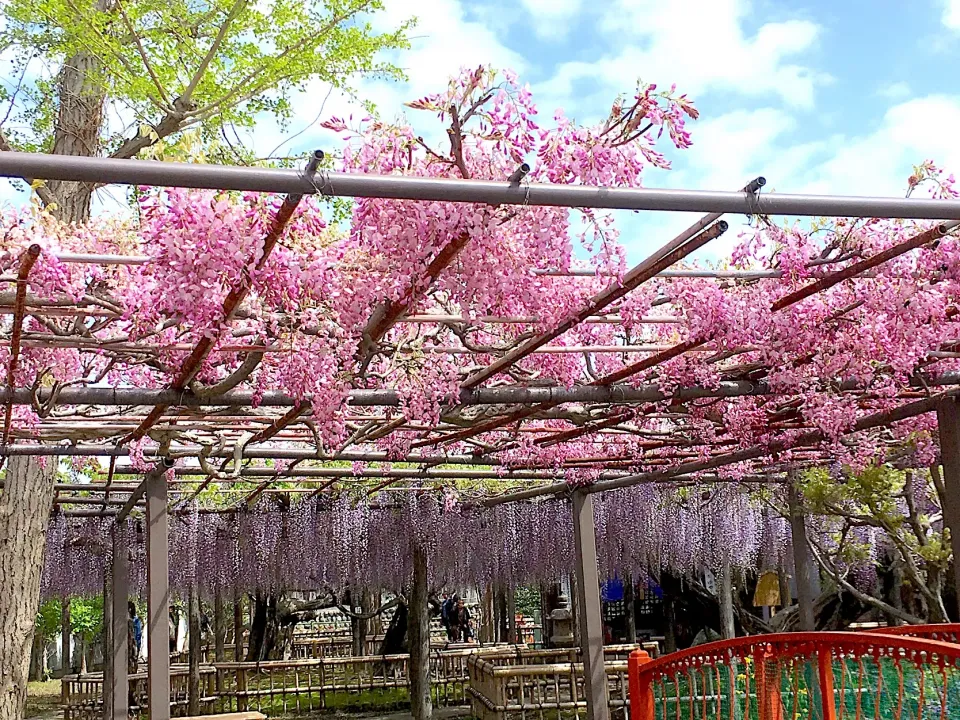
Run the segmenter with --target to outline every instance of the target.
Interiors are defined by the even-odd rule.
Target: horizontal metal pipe
[[[757,196],[752,193],[538,184],[518,185],[503,181],[442,179],[395,175],[351,174],[324,172],[311,179],[298,170],[227,166],[9,152],[0,153],[0,176],[135,185],[167,186],[281,193],[322,194],[326,196],[367,197],[490,204],[583,207],[617,209],[806,216],[881,217],[941,220],[960,219],[960,200],[939,200],[910,198],[800,195],[775,193]]]
[[[570,403],[638,404],[671,400],[768,395],[775,394],[766,383],[746,381],[723,381],[713,387],[695,386],[680,388],[672,393],[666,393],[654,384],[635,387],[624,384],[605,386],[547,387],[503,387],[462,390],[458,402],[463,405]],[[57,395],[57,405],[150,406],[159,404],[190,408],[221,407],[248,407],[254,404],[256,397],[254,391],[236,390],[212,397],[201,399],[186,391],[180,392],[163,388],[128,388],[66,387]],[[351,406],[399,406],[399,396],[396,391],[386,389],[352,390],[347,401]],[[960,371],[951,371],[939,375],[916,378],[910,384],[915,387],[953,385],[960,384]],[[267,391],[256,404],[261,407],[292,407],[298,403],[297,399],[275,391]],[[12,391],[14,405],[31,405],[33,390],[21,388]],[[49,400],[51,389],[41,388],[36,392],[41,403]],[[846,381],[840,384],[840,389],[850,391],[860,389],[856,382]],[[0,389],[0,403],[7,402],[12,392]]]
[[[345,452],[335,455],[321,454],[309,449],[253,447],[244,449],[243,456],[247,459],[304,460],[396,463],[398,458],[386,452]],[[78,456],[101,457],[125,457],[129,455],[129,448],[110,445],[77,444],[63,445],[29,444],[12,444],[3,449],[2,456],[51,456],[74,457]],[[403,458],[403,462],[420,463],[430,465],[500,465],[501,461],[495,457],[466,455],[421,454],[411,453]],[[169,452],[175,456],[198,456],[205,448],[197,446],[172,446]],[[210,458],[232,458],[234,454],[233,446],[228,446],[217,452],[210,453]],[[144,448],[145,457],[156,457],[156,448]]]

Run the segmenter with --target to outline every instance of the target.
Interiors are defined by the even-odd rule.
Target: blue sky
[[[554,0],[385,0],[386,10],[376,21],[390,26],[417,15],[412,48],[395,58],[409,76],[409,83],[360,82],[360,94],[374,101],[383,115],[391,117],[402,111],[401,102],[441,88],[458,67],[483,63],[515,69],[531,85],[545,118],[558,106],[578,120],[589,121],[603,115],[618,92],[631,92],[638,78],[665,86],[673,83],[696,100],[702,118],[691,125],[694,147],[670,153],[675,169],[646,175],[646,186],[734,190],[759,173],[768,177],[768,189],[785,192],[902,195],[912,166],[928,158],[960,174],[960,6],[960,0],[856,0],[777,3],[764,0]],[[297,118],[285,133],[267,122],[247,139],[265,154],[295,132],[301,133],[283,149],[291,152],[331,146],[333,140],[311,124],[320,112],[326,89],[318,84],[296,100]],[[683,216],[660,214],[628,217],[622,226],[631,261],[636,261],[690,221]],[[323,107],[322,117],[350,112],[346,99],[332,95]],[[712,247],[711,255],[725,254],[736,239],[733,231]]]

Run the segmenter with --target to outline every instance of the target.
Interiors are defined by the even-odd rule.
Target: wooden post
[[[200,680],[201,630],[199,600],[196,583],[190,587],[188,596],[188,715],[195,716],[200,715],[200,701],[201,687]]]
[[[409,682],[412,720],[429,720],[432,716],[432,703],[430,679],[430,639],[428,595],[428,572],[426,552],[421,546],[416,545],[413,552],[413,578],[408,610],[409,664]]]
[[[242,598],[241,592],[237,591],[235,596],[234,605],[234,620],[233,624],[234,634],[234,662],[242,662],[244,657],[243,650],[243,621]]]
[[[626,643],[631,644],[637,642],[636,619],[636,599],[633,573],[628,573],[624,581],[624,605],[626,617],[625,627],[626,635]]]
[[[953,397],[941,402],[937,412],[943,473],[944,496],[942,500],[943,522],[950,530],[953,555],[953,582],[959,610],[960,611],[960,560],[960,406]]]
[[[148,703],[150,720],[170,720],[169,613],[168,543],[167,485],[164,473],[149,473],[147,482],[146,493],[147,535],[146,540],[147,566],[148,631]]]
[[[721,626],[722,635],[724,639],[731,639],[736,637],[733,601],[732,571],[730,566],[729,559],[725,558],[722,565],[719,589]]]
[[[123,544],[120,528],[113,526],[112,531],[113,552],[112,569],[112,617],[113,621],[112,642],[105,654],[109,657],[113,675],[112,692],[112,700],[113,720],[127,720],[129,712],[129,691],[128,666],[130,650],[128,598],[129,592],[128,548]]]
[[[113,702],[116,694],[115,689],[114,657],[112,651],[115,631],[114,622],[114,594],[112,578],[113,574],[112,561],[105,557],[103,565],[103,612],[101,633],[103,650],[102,683],[102,717],[106,720],[114,720]]]
[[[226,661],[225,649],[226,641],[226,633],[227,627],[224,604],[221,590],[218,586],[215,591],[214,600],[213,626],[214,634],[214,659],[216,663],[222,663]]]
[[[813,631],[817,628],[814,612],[814,603],[819,593],[819,574],[813,566],[813,561],[808,547],[804,515],[798,491],[792,477],[787,489],[795,570],[795,578],[800,617],[800,630],[805,631]]]
[[[516,588],[509,584],[506,589],[506,606],[508,643],[517,644],[521,639],[518,638],[516,616]]]
[[[70,597],[64,596],[61,601],[62,605],[61,614],[61,676],[72,673],[71,632]]]
[[[579,621],[584,679],[584,686],[587,703],[587,720],[609,720],[607,692],[607,681],[604,664],[602,620],[593,507],[593,498],[581,490],[573,493],[573,524],[575,540],[578,611],[577,617]]]

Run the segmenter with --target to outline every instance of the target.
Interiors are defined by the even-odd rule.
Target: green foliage
[[[168,159],[253,160],[252,154],[235,141],[235,128],[252,128],[261,115],[273,116],[283,128],[292,116],[291,97],[315,79],[350,92],[352,83],[359,74],[400,78],[399,68],[378,59],[382,51],[405,47],[409,22],[390,32],[378,32],[368,19],[383,8],[379,0],[162,0],[9,0],[4,5],[5,28],[0,33],[0,47],[12,49],[14,57],[10,79],[17,91],[5,90],[7,99],[16,94],[15,108],[6,131],[10,142],[19,149],[50,151],[60,106],[57,71],[83,57],[87,80],[84,91],[107,102],[109,108],[133,119],[123,128],[102,126],[101,140],[107,152],[128,158],[167,138],[154,152]]]
[[[76,597],[70,599],[70,619],[72,632],[83,637],[85,641],[90,642],[102,633],[103,623],[103,596],[97,596],[93,598],[80,598]]]
[[[516,588],[515,596],[517,612],[527,617],[534,617],[539,614],[541,605],[541,600],[539,588],[532,586],[523,586]]]
[[[62,607],[62,602],[58,599],[52,599],[45,602],[41,605],[37,614],[35,626],[35,631],[38,636],[42,637],[44,641],[48,641],[60,633],[61,629]]]

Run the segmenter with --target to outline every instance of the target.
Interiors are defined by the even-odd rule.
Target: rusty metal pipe
[[[29,275],[41,253],[41,247],[37,244],[33,244],[21,255],[17,277],[10,354],[8,365],[6,381],[6,386],[9,392],[14,388],[15,378],[19,357],[22,334],[22,326],[24,318]],[[12,398],[6,403],[2,438],[0,442],[0,448],[6,448],[9,438],[12,416]]]

